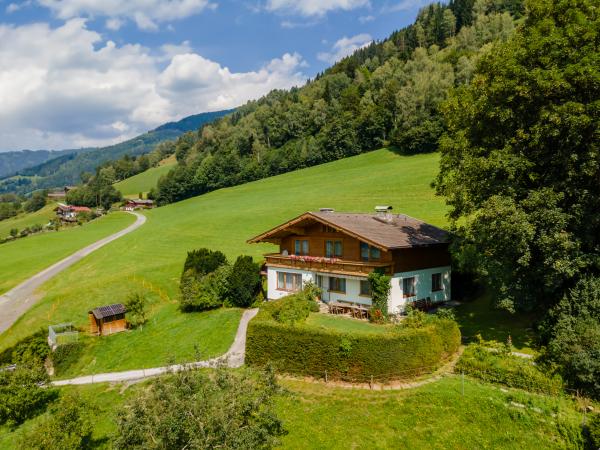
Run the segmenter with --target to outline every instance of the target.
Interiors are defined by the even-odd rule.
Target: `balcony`
[[[366,276],[377,269],[382,270],[386,274],[390,275],[392,271],[392,262],[382,262],[368,261],[370,262],[344,260],[337,258],[316,257],[312,256],[282,255],[278,253],[274,253],[265,255],[266,265],[272,267],[280,267],[339,274],[344,275]]]

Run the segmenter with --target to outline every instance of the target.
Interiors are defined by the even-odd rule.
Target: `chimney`
[[[323,213],[330,213],[334,212],[334,209],[332,208],[320,208],[319,211]]]
[[[377,217],[382,219],[389,223],[393,222],[392,210],[392,206],[376,206],[375,209]]]

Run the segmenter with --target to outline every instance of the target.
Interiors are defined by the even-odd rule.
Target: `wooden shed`
[[[123,304],[114,304],[111,305],[99,307],[89,311],[90,333],[96,335],[108,335],[126,330],[126,321],[125,317],[126,309]]]

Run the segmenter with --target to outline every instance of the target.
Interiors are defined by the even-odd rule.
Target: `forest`
[[[176,145],[178,166],[159,182],[156,190],[152,194],[159,204],[167,204],[217,189],[342,158],[389,145],[408,153],[435,151],[445,127],[439,108],[451,89],[469,82],[478,59],[487,52],[492,42],[507,40],[514,32],[516,24],[523,13],[521,2],[500,0],[456,0],[448,4],[434,3],[422,10],[413,25],[395,32],[387,40],[373,43],[341,61],[303,86],[286,91],[274,91],[237,109],[234,113],[179,138]]]

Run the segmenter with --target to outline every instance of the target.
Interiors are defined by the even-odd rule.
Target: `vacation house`
[[[56,212],[57,218],[64,222],[77,222],[77,216],[82,213],[90,213],[92,212],[90,208],[83,206],[75,206],[58,203],[58,206],[53,210]]]
[[[248,241],[252,243],[268,242],[279,245],[281,251],[265,255],[268,281],[268,299],[277,299],[301,289],[303,284],[310,281],[318,285],[323,291],[322,300],[326,302],[348,303],[369,306],[371,302],[368,275],[375,270],[392,276],[388,309],[391,314],[402,312],[408,303],[433,303],[447,301],[451,299],[450,284],[451,278],[450,255],[448,249],[449,237],[447,232],[417,219],[401,214],[391,214],[392,207],[376,207],[376,214],[342,213],[327,208],[316,212],[307,212]]]
[[[133,211],[137,209],[149,209],[154,207],[154,201],[149,199],[127,199],[123,208],[123,209],[127,211]]]

